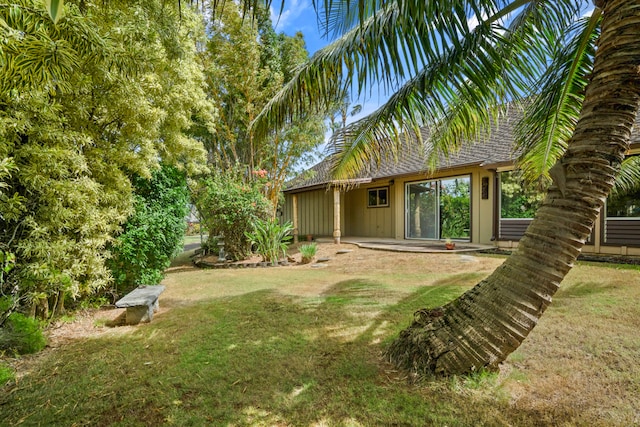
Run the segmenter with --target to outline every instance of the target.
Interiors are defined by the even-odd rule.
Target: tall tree
[[[361,0],[357,2],[325,1],[321,17],[326,19],[328,29],[345,34],[315,55],[259,115],[254,125],[258,136],[312,105],[323,107],[355,79],[360,90],[375,82],[390,87],[405,82],[377,112],[347,127],[336,136],[335,174],[347,177],[380,160],[380,153],[396,150],[399,135],[426,125],[431,127],[432,160],[456,151],[464,142],[485,134],[507,108],[513,108],[515,101],[534,96],[526,115],[530,118],[537,112],[551,120],[531,120],[543,128],[554,122],[556,130],[544,132],[539,141],[558,139],[546,147],[556,147],[559,140],[567,144],[549,173],[554,181],[517,250],[489,277],[445,307],[416,312],[412,325],[402,332],[386,353],[392,362],[421,374],[444,374],[465,373],[496,366],[517,348],[536,324],[577,257],[612,186],[629,145],[631,131],[640,103],[640,0],[598,0],[591,18],[581,18],[586,2],[575,0],[462,0],[425,2],[409,0],[382,2]],[[553,102],[536,102],[546,95],[540,88],[554,85],[559,94]],[[596,47],[592,50],[595,28],[601,30]]]
[[[196,115],[205,123],[212,121],[214,110],[203,91],[204,79],[196,59],[196,35],[203,34],[200,20],[188,10],[184,10],[180,21],[177,8],[165,7],[161,1],[145,0],[138,2],[114,1],[106,5],[83,2],[64,2],[64,14],[55,14],[57,23],[50,20],[40,0],[20,0],[0,6],[3,36],[0,40],[0,158],[13,158],[16,166],[10,176],[3,177],[4,192],[14,203],[0,205],[0,241],[9,243],[4,250],[15,254],[15,264],[1,291],[13,296],[43,317],[59,309],[66,296],[79,298],[109,284],[112,279],[104,262],[108,255],[105,246],[118,232],[132,210],[132,176],[149,177],[161,159],[193,170],[202,164],[204,151],[198,142],[184,135]]]
[[[276,34],[269,16],[263,8],[258,9],[254,20],[243,18],[236,4],[228,3],[219,9],[212,27],[212,32],[208,45],[208,74],[213,97],[221,108],[216,131],[206,137],[210,163],[214,170],[228,170],[238,164],[245,165],[248,171],[246,180],[258,176],[265,181],[265,194],[272,202],[274,216],[278,204],[281,187],[290,175],[293,167],[300,158],[320,144],[324,136],[323,114],[300,115],[287,122],[264,138],[256,140],[250,125],[265,104],[293,74],[296,68],[308,60],[308,54],[301,32],[292,37],[282,34]]]

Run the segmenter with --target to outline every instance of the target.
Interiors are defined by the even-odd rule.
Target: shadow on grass
[[[559,299],[575,297],[587,297],[610,292],[611,290],[616,288],[616,286],[609,283],[605,283],[594,281],[587,282],[580,282],[566,286],[561,286],[554,296],[554,299]]]
[[[424,287],[395,303],[377,304],[380,298],[391,299],[393,293],[381,285],[353,280],[338,283],[326,292],[321,304],[311,305],[302,298],[286,296],[270,291],[261,291],[178,307],[155,317],[153,323],[138,326],[129,333],[79,341],[60,349],[40,364],[38,370],[27,375],[9,389],[0,400],[6,424],[75,425],[395,425],[536,425],[537,414],[513,409],[497,387],[483,393],[472,393],[444,379],[415,386],[409,383],[403,374],[381,360],[384,343],[393,337],[416,309],[444,304],[461,293],[467,285],[452,284]]]

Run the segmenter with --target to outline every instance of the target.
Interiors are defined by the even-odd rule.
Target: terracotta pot
[[[445,243],[445,246],[447,250],[451,250],[455,249],[455,243],[451,242],[452,243]]]

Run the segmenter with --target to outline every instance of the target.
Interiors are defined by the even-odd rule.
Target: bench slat
[[[145,305],[149,306],[155,303],[159,296],[165,289],[165,287],[161,285],[154,285],[152,286],[140,286],[116,302],[116,307],[121,308],[131,307]]]
[[[155,285],[151,286],[140,286],[119,300],[115,304],[117,308],[126,308],[125,321],[127,325],[135,325],[141,322],[150,322],[153,317],[153,313],[159,309],[159,295],[164,291],[165,287],[160,285]]]

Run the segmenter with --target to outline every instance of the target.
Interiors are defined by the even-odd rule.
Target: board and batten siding
[[[345,207],[345,216],[343,235],[350,236],[395,238],[394,215],[394,207],[393,187],[389,188],[389,206],[381,207],[367,207],[368,203],[368,188],[379,188],[380,186],[373,186],[366,188],[359,188],[351,190],[345,193],[344,201]]]
[[[333,232],[333,192],[322,189],[307,192],[297,193],[298,201],[298,235],[303,236],[310,234],[314,236],[332,236]],[[284,221],[289,221],[293,223],[293,194],[287,194],[284,208],[283,217]]]

